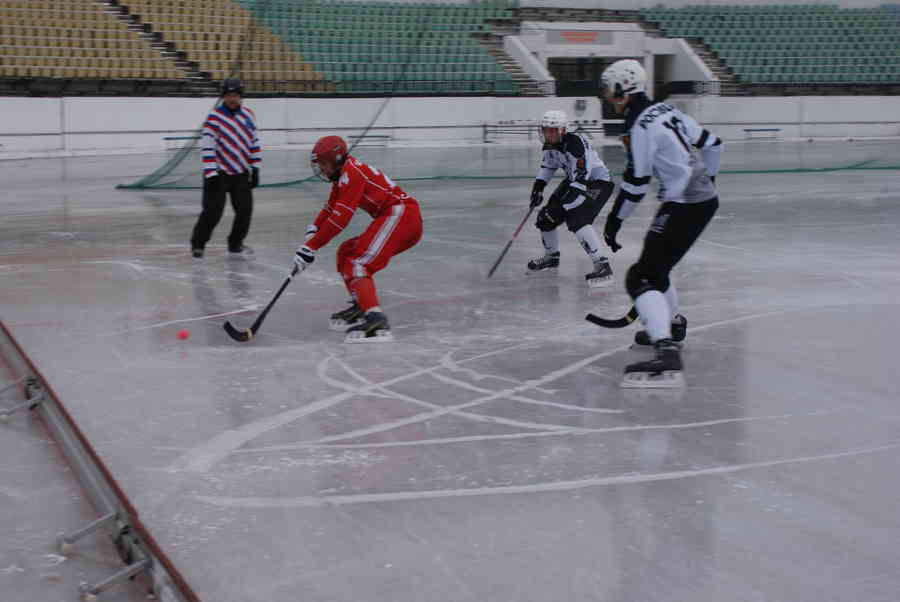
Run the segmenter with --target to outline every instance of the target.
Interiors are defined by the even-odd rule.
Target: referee
[[[202,211],[193,230],[191,239],[192,255],[196,258],[203,257],[204,249],[224,211],[226,194],[230,196],[235,215],[228,241],[229,252],[239,256],[250,250],[242,244],[249,230],[253,207],[252,189],[259,184],[260,151],[255,113],[242,105],[243,85],[239,79],[229,78],[224,80],[222,90],[222,103],[210,112],[204,124],[202,133],[203,187]]]

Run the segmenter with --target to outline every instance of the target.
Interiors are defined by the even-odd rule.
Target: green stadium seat
[[[800,4],[756,4],[752,5],[702,4],[673,9],[657,7],[641,10],[641,16],[658,23],[668,37],[700,37],[733,71],[739,82],[782,83],[848,82],[854,79],[869,82],[882,82],[884,76],[900,79],[891,68],[894,58],[900,59],[900,10],[897,16],[889,15],[886,8],[846,9],[836,5]],[[824,67],[833,66],[834,72],[823,71]],[[875,71],[860,66],[879,67]]]

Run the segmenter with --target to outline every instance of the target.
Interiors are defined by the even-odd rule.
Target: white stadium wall
[[[525,7],[612,9],[617,10],[634,10],[659,6],[670,8],[677,8],[685,6],[708,5],[765,5],[780,4],[774,0],[609,0],[605,0],[601,3],[596,0],[519,0],[520,6]],[[843,8],[866,8],[877,7],[889,2],[890,0],[791,0],[780,3],[793,5],[806,4],[822,4],[837,5]]]
[[[746,98],[709,96],[674,100],[680,107],[696,117],[701,122],[708,125],[726,140],[739,140],[754,136],[746,129],[775,128],[780,129],[779,138],[839,138],[900,137],[900,96],[883,97],[865,96],[843,97],[766,97]]]
[[[575,118],[586,120],[601,119],[600,101],[588,97],[585,112],[574,115],[575,98],[538,97],[524,98],[394,98],[385,105],[383,99],[248,99],[246,103],[256,111],[262,131],[262,143],[268,146],[291,144],[308,145],[324,133],[355,134],[366,128],[379,110],[384,107],[370,134],[390,135],[393,145],[444,145],[482,142],[483,124],[535,120],[548,108],[562,108]],[[38,156],[47,152],[86,154],[102,152],[156,152],[163,149],[163,137],[192,134],[213,104],[212,98],[0,98],[0,157]],[[777,127],[784,138],[900,136],[900,97],[763,97],[749,98],[710,96],[672,99],[727,140],[746,139],[745,129],[757,127]]]

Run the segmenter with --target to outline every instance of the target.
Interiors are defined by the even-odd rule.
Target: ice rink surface
[[[375,278],[397,341],[387,345],[346,345],[326,322],[348,299],[334,268],[335,241],[291,284],[253,341],[241,345],[227,338],[221,323],[249,324],[288,274],[294,249],[328,194],[324,184],[258,190],[250,237],[252,259],[230,259],[223,243],[233,216],[229,207],[202,261],[190,258],[188,239],[200,205],[199,191],[121,191],[112,187],[152,171],[162,156],[120,156],[0,162],[0,316],[43,371],[141,512],[142,519],[203,600],[219,602],[458,602],[895,601],[900,590],[900,480],[900,418],[896,350],[900,332],[900,171],[721,174],[721,209],[674,275],[689,326],[684,354],[686,389],[675,392],[626,391],[618,386],[624,364],[649,355],[629,348],[635,328],[603,331],[582,320],[587,311],[618,318],[631,305],[622,283],[658,203],[650,195],[622,229],[613,286],[591,294],[583,281],[591,265],[572,235],[563,230],[560,272],[525,277],[525,262],[542,251],[537,230],[528,225],[491,281],[484,274],[526,211],[531,178],[401,181],[423,206],[425,238]],[[896,152],[896,144],[760,143],[727,145],[725,168],[818,163],[837,154],[848,164]],[[440,151],[420,150],[384,161],[407,174]],[[0,598],[5,600],[28,575],[0,571]],[[491,173],[490,155],[468,153],[483,173]],[[621,170],[621,153],[606,149],[612,169]],[[359,232],[370,220],[358,214],[349,230]],[[3,503],[28,504],[23,495]]]

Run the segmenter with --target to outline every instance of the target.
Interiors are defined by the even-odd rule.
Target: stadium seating
[[[197,62],[198,70],[208,72],[212,80],[220,81],[231,74],[238,68],[249,92],[327,90],[322,74],[316,70],[280,38],[256,21],[250,11],[231,0],[127,0],[129,10],[175,45],[178,50],[184,52],[188,60]]]
[[[131,19],[162,39],[139,35],[95,0],[0,0],[0,58],[0,77],[16,78],[137,79],[184,80],[193,69],[178,60],[189,61],[216,83],[238,70],[250,93],[331,92],[361,94],[402,93],[516,93],[516,86],[511,77],[472,34],[489,30],[488,19],[509,18],[516,0],[490,0],[466,4],[372,2],[336,2],[321,0],[120,0]],[[168,54],[150,44],[155,39],[172,45]]]
[[[309,1],[300,3],[289,0],[238,0],[273,32],[306,58],[329,81],[336,82],[336,91],[351,93],[457,93],[474,92],[515,93],[516,87],[511,77],[470,34],[487,30],[486,19],[510,17],[512,3],[488,2],[461,4]]]
[[[701,39],[732,69],[739,82],[752,84],[900,84],[900,20],[888,5],[878,8],[844,9],[834,5],[811,4],[797,5],[716,5],[691,6],[675,9],[657,7],[641,11],[642,18],[658,24],[668,37],[688,37]]]
[[[0,77],[37,78],[116,78],[162,80],[183,78],[185,74],[173,61],[163,57],[121,22],[103,11],[103,6],[93,0],[67,0],[63,2],[52,0],[2,0],[0,6]]]

